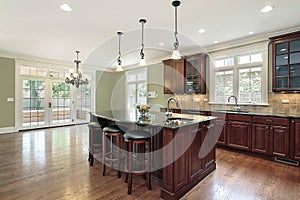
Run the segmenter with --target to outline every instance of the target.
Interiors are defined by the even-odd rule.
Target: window
[[[134,70],[128,71],[127,70],[125,74],[126,78],[126,88],[127,92],[126,93],[127,95],[126,100],[127,98],[126,108],[128,116],[133,117],[137,116],[136,115],[137,110],[136,109],[136,105],[139,104],[143,105],[147,104],[147,68],[143,68]]]
[[[230,50],[213,55],[211,55],[212,61],[211,67],[210,98],[212,103],[227,103],[228,97],[234,94],[238,99],[238,104],[267,104],[267,59],[264,59],[267,49],[265,45],[262,45],[258,48],[242,48]],[[213,60],[214,57],[218,59]]]

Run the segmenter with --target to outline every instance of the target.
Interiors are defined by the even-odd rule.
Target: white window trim
[[[232,48],[225,50],[214,52],[210,54],[210,100],[209,104],[215,105],[218,104],[233,105],[233,103],[222,102],[218,102],[214,101],[215,91],[213,88],[215,87],[215,79],[214,72],[218,70],[214,66],[214,60],[230,57],[234,57],[235,67],[237,64],[237,55],[241,55],[258,52],[263,52],[262,75],[262,103],[237,103],[240,105],[255,105],[268,106],[268,52],[268,42],[262,42],[260,43],[247,45],[240,47]],[[232,66],[226,67],[219,67],[220,71],[225,70],[234,69],[234,86],[233,91],[234,95],[238,96],[238,90],[237,85],[238,77],[237,68]],[[255,66],[255,65],[259,63],[248,63],[246,64],[240,65],[239,69],[245,67]],[[261,62],[258,64],[261,65]]]

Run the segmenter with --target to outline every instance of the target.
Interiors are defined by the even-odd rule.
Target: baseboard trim
[[[0,128],[0,134],[11,133],[15,132],[15,127],[3,127],[5,128]]]

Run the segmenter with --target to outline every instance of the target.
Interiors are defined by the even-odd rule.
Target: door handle
[[[50,101],[48,104],[49,108],[53,107],[52,106],[52,103]]]

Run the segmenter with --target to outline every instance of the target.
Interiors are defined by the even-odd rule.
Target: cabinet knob
[[[268,125],[266,128],[267,129],[269,129]]]
[[[291,123],[295,123],[295,120],[292,120]]]
[[[266,122],[273,122],[273,120],[269,119],[267,119]]]

